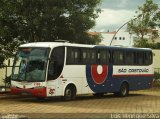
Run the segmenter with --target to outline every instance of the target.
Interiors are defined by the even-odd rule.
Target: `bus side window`
[[[95,58],[97,58],[96,51],[95,49],[90,49],[88,52],[88,56],[89,64],[96,64],[97,63],[97,59]]]
[[[79,64],[81,59],[80,58],[80,53],[81,49],[72,47],[68,47],[67,50],[67,59],[66,64],[68,65],[71,64],[69,65]]]
[[[108,50],[100,50],[100,57],[99,55],[100,60],[100,64],[109,64],[110,58],[110,54]]]
[[[82,64],[86,65],[86,64],[90,63],[88,61],[88,56],[89,52],[88,54],[87,49],[83,49],[82,52]]]
[[[113,51],[113,63],[116,65],[123,65],[124,63],[124,52],[122,51],[115,51],[117,50]]]
[[[138,52],[137,55],[137,64],[139,65],[143,65],[144,63],[144,53],[142,52]]]
[[[81,64],[85,65],[96,64],[96,59],[97,61],[96,56],[97,58],[96,51],[95,49],[87,48],[83,48],[81,51]]]
[[[126,52],[125,55],[125,64],[128,65],[135,65],[136,64],[135,59],[135,53],[133,52]]]
[[[86,61],[87,57],[87,55],[86,51],[83,51],[82,55],[83,59],[83,61]]]
[[[144,63],[145,65],[149,65],[152,64],[152,52],[145,52],[144,55]]]
[[[57,47],[55,48],[54,48],[51,54],[49,65],[48,72],[48,80],[53,80],[59,77],[63,69],[64,61],[64,57],[65,53],[64,50],[65,52],[65,47]]]

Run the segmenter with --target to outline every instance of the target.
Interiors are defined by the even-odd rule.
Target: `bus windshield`
[[[48,60],[48,57],[50,49],[48,48],[20,48],[15,57],[14,63],[13,65],[12,80],[20,81],[37,82],[41,82],[45,80],[47,64]]]

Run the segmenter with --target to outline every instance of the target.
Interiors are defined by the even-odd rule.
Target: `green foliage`
[[[6,85],[6,86],[10,86],[11,84],[11,76],[8,76],[4,79],[3,80]]]
[[[154,77],[156,85],[155,83],[155,85],[158,87],[160,87],[160,73],[156,72],[154,72]]]
[[[141,47],[150,48],[152,45],[153,44],[149,43],[147,39],[140,39],[136,41],[135,40],[134,46],[137,47]]]
[[[91,35],[90,38],[91,39],[93,40],[89,42],[91,43],[87,43],[89,44],[97,44],[98,45],[101,41],[102,37],[103,38],[101,34],[96,34],[98,35]]]
[[[128,31],[129,31],[136,34],[139,38],[139,39],[143,39],[145,34],[147,34],[149,30],[155,28],[157,26],[159,26],[160,16],[160,12],[158,6],[158,4],[153,3],[153,0],[146,0],[145,4],[142,5],[144,6],[139,7],[137,12],[136,10],[136,14],[137,14],[135,19],[131,20],[130,24],[129,22],[128,25]],[[154,31],[151,32],[153,38],[158,37],[158,33]]]
[[[1,52],[0,54],[0,69],[2,67],[4,60],[4,56]]]
[[[156,43],[152,42],[151,43],[147,42],[152,39],[138,39],[140,40],[136,40],[134,43],[134,46],[137,47],[151,48],[154,49],[160,49],[160,43]]]
[[[160,79],[160,73],[156,72],[154,72],[154,79]]]
[[[90,37],[86,32],[90,29],[95,25],[95,20],[98,16],[99,10],[98,6],[102,0],[12,0],[0,0],[0,37],[0,46],[3,51],[2,53],[5,54],[5,58],[9,58],[19,45],[26,42],[43,42],[47,41],[51,42],[55,40],[60,39],[67,40],[71,42],[80,43],[95,44],[97,37],[95,39]]]

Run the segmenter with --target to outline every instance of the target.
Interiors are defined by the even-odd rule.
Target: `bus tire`
[[[128,95],[129,91],[129,87],[128,83],[125,82],[121,84],[120,90],[118,94],[120,97],[124,97]]]
[[[76,89],[74,85],[70,85],[66,87],[63,98],[65,101],[74,100],[76,97]]]

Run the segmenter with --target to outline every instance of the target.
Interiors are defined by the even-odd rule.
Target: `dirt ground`
[[[0,95],[0,106],[1,116],[0,118],[9,114],[13,114],[11,116],[19,115],[24,116],[38,118],[38,117],[43,118],[51,118],[55,117],[60,118],[87,118],[116,117],[121,116],[116,114],[128,113],[126,114],[139,114],[141,113],[146,114],[150,114],[154,113],[159,114],[155,116],[160,118],[160,89],[157,90],[153,89],[152,90],[138,91],[130,92],[129,96],[125,97],[116,97],[112,94],[108,94],[106,95],[102,98],[97,98],[93,96],[89,95],[78,96],[76,100],[72,101],[67,101],[67,102],[60,100],[61,99],[57,97],[55,98],[50,98],[42,101],[37,99],[33,98],[14,96],[6,95],[8,96]]]

